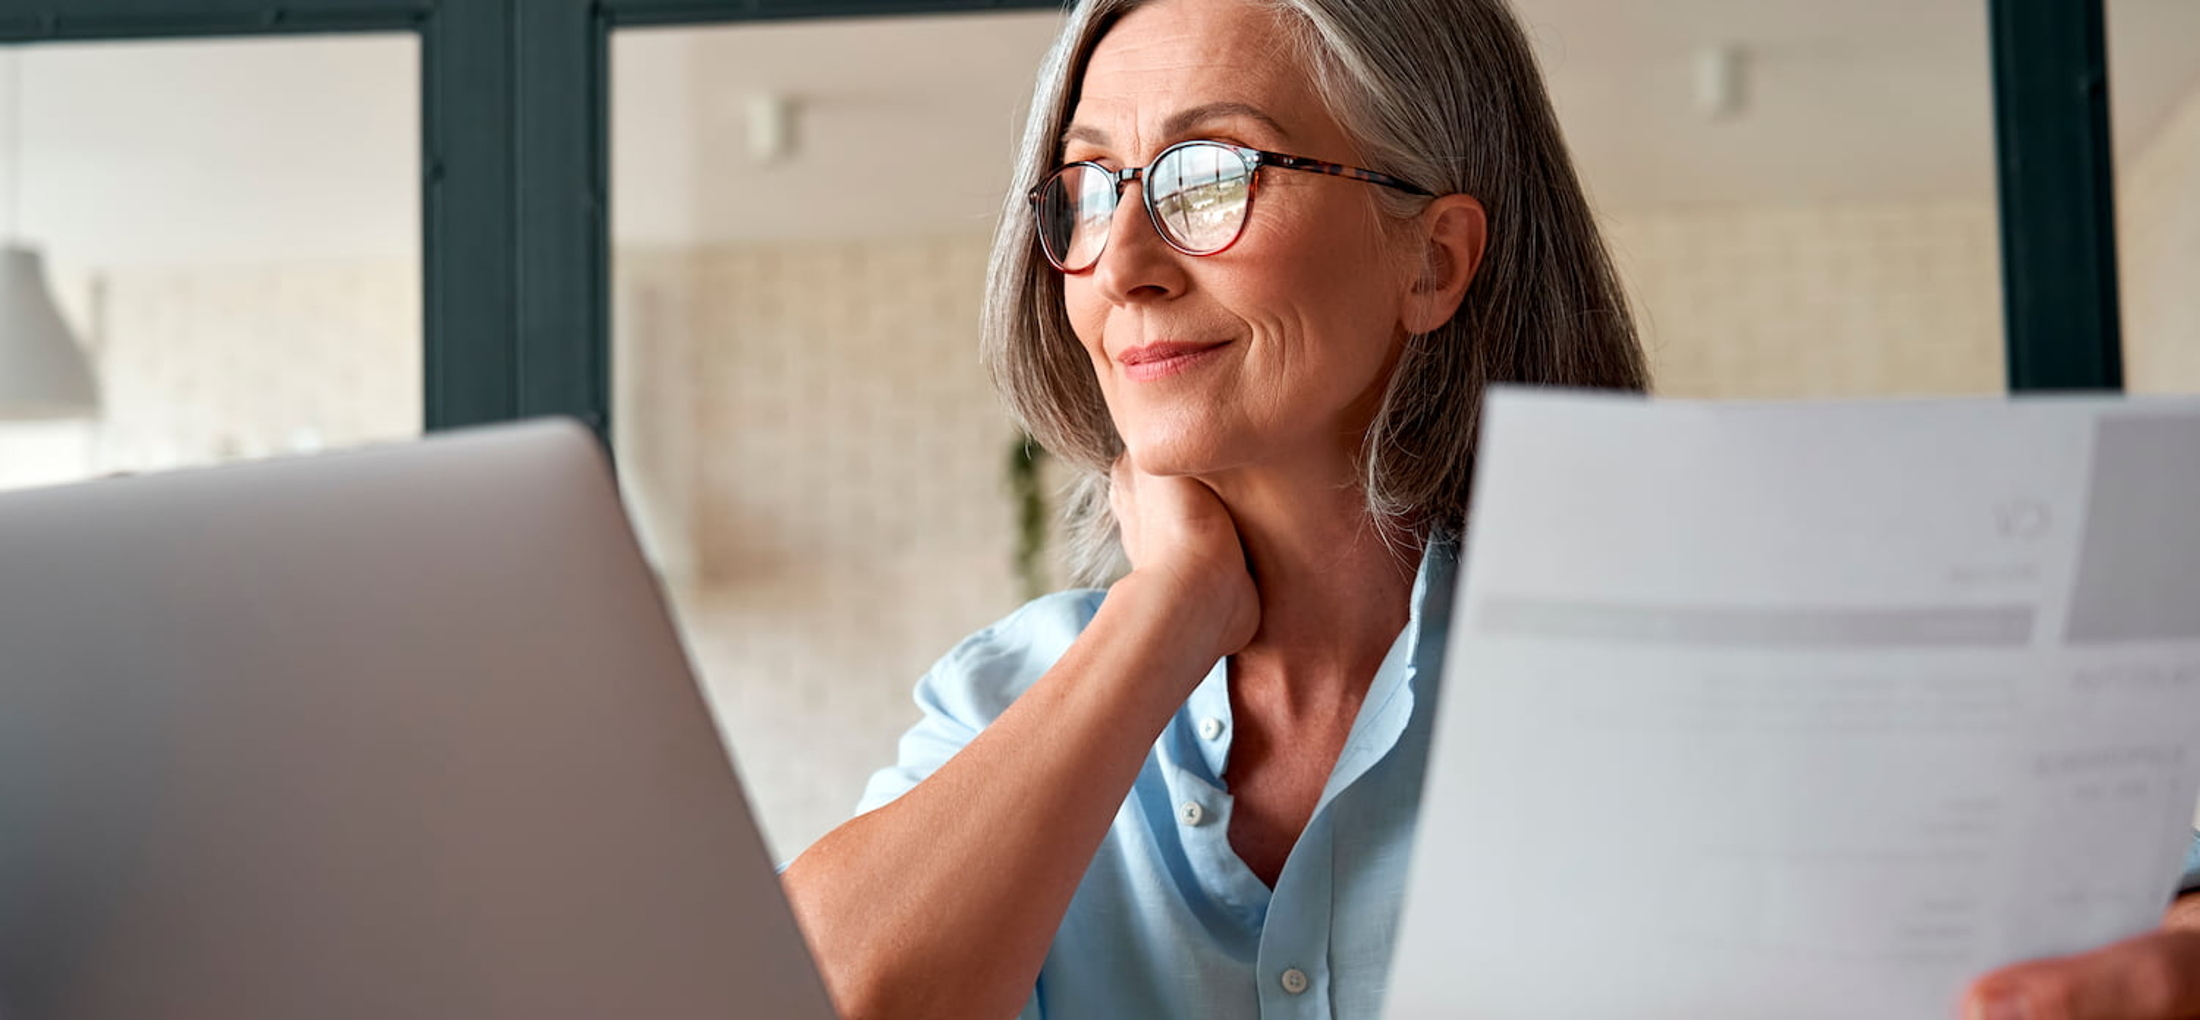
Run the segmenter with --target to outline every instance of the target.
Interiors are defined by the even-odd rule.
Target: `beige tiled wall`
[[[1003,475],[1015,436],[977,360],[975,333],[986,251],[982,238],[719,248],[698,251],[621,253],[618,281],[617,417],[629,488],[656,554],[665,561],[691,650],[775,848],[787,857],[846,816],[868,771],[892,761],[895,737],[913,720],[909,686],[954,641],[1013,609],[1020,600],[1011,569],[1013,510]]]
[[[1609,236],[1636,310],[1658,392],[1667,396],[1773,398],[1992,394],[2004,388],[1998,242],[1992,203],[1981,202],[1659,210],[1608,215]]]
[[[299,448],[347,445],[419,434],[422,415],[421,298],[417,262],[395,261],[123,270],[103,272],[107,338],[97,360],[106,403],[101,426],[101,469],[130,470],[273,454]]]
[[[2120,168],[2118,201],[2119,239],[2125,363],[2128,389],[2141,393],[2200,393],[2200,192],[2200,88],[2193,89],[2140,154]]]
[[[422,416],[421,282],[417,262],[407,260],[189,266],[64,268],[52,275],[65,315],[90,349],[103,392],[102,418],[88,425],[0,426],[0,485],[67,482],[98,474],[200,465],[418,435]]]

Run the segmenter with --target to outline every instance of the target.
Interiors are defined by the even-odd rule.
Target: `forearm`
[[[1119,584],[1092,623],[1057,665],[949,762],[901,799],[843,825],[822,839],[788,869],[782,880],[837,1003],[849,1020],[877,1017],[1010,1017],[1025,1001],[1071,898],[1156,737],[1213,660],[1196,651],[1210,641]]]

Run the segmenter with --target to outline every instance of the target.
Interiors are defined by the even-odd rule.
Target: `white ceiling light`
[[[761,165],[772,165],[790,157],[795,147],[795,111],[793,101],[784,94],[767,92],[749,95],[745,101],[747,149],[752,161]]]
[[[1717,120],[1735,117],[1745,108],[1747,97],[1747,59],[1745,51],[1736,43],[1702,47],[1697,53],[1695,61],[1695,95],[1697,106],[1707,119]]]
[[[6,245],[0,248],[0,420],[86,418],[98,415],[99,389],[88,358],[66,325],[53,301],[40,253],[16,241],[20,169],[20,119],[21,115],[20,52],[11,50],[8,61],[10,83],[7,135],[9,177]]]

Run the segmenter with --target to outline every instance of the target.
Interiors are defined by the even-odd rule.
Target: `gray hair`
[[[1444,194],[1467,193],[1482,202],[1489,221],[1485,257],[1454,318],[1433,331],[1408,338],[1359,457],[1367,511],[1387,532],[1405,528],[1423,541],[1456,535],[1465,523],[1483,389],[1495,382],[1645,391],[1648,375],[1626,299],[1558,127],[1532,49],[1504,0],[1253,0],[1281,14],[1322,98],[1370,167]],[[1071,536],[1070,565],[1080,583],[1104,583],[1124,566],[1107,492],[1110,467],[1123,450],[1089,360],[1065,316],[1062,279],[1038,252],[1024,190],[1052,169],[1087,59],[1107,29],[1148,0],[1081,0],[1072,9],[1041,69],[989,266],[983,325],[982,355],[1011,412],[1032,436],[1075,471],[1065,510]],[[1369,188],[1392,216],[1412,216],[1428,200]]]

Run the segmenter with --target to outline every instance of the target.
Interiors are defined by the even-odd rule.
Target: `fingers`
[[[1204,481],[1190,476],[1145,474],[1125,455],[1111,467],[1109,500],[1133,575],[1147,578],[1141,589],[1183,609],[1180,619],[1211,622],[1215,656],[1234,655],[1256,636],[1260,618],[1259,596],[1235,522],[1219,494]]]
[[[2187,1020],[2200,1017],[2200,931],[2162,929],[2093,952],[2014,965],[1989,974],[1974,983],[1965,998],[1962,1015],[1965,1020]]]
[[[1126,456],[1118,459],[1110,473],[1109,499],[1126,555],[1134,567],[1169,564],[1196,570],[1222,563],[1241,569],[1243,553],[1234,522],[1219,495],[1204,481],[1188,475],[1156,475],[1144,473]]]

